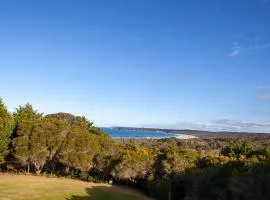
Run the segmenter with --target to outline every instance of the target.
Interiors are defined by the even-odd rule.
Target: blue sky
[[[19,105],[29,102],[44,113],[63,111],[86,116],[98,126],[148,126],[172,128],[187,128],[209,130],[223,130],[265,132],[270,132],[270,0],[218,0],[164,1],[154,0],[90,1],[86,0],[28,1],[9,1],[0,1],[0,94],[11,112]]]

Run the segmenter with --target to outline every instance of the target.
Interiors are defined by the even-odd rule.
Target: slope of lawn
[[[109,184],[89,183],[70,179],[62,178],[48,178],[44,177],[19,175],[2,174],[0,177],[0,200],[148,200],[150,199],[143,196],[143,195],[134,190],[122,187],[107,185]]]

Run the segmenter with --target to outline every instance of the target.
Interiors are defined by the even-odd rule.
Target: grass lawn
[[[70,179],[62,178],[51,178],[32,176],[2,174],[4,175],[0,175],[0,200],[149,200],[149,199],[136,191],[124,187],[112,186],[107,184],[89,183]]]

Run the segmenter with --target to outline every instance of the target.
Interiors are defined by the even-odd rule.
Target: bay
[[[160,131],[150,131],[132,130],[125,129],[107,128],[101,128],[102,130],[103,131],[111,136],[111,137],[116,138],[128,138],[147,139],[156,139],[167,138],[171,138],[176,137],[174,138],[184,139],[193,138],[193,136],[181,134],[168,133]]]

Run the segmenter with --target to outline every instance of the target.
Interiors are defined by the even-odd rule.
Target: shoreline
[[[143,139],[148,140],[152,140],[167,139],[173,138],[180,139],[193,139],[198,137],[191,135],[182,135],[180,136],[164,137],[112,137],[112,139],[128,139],[137,140],[135,139],[141,140]]]
[[[132,132],[137,133],[135,132],[139,132],[141,133],[133,134],[121,134],[113,136],[113,134],[107,133],[114,139],[120,139],[143,140],[143,139],[150,140],[167,139],[171,138],[182,139],[192,139],[198,137],[193,135],[187,134],[182,134],[170,132],[167,132],[159,130],[145,130],[127,129],[122,129],[110,127],[111,128],[105,128],[103,129],[107,129],[119,131],[125,131]],[[149,134],[145,134],[145,135],[142,133],[151,133]],[[159,135],[155,135],[155,133],[159,133]]]

